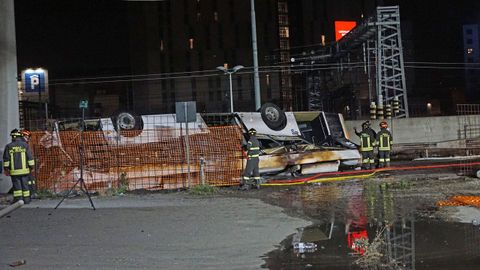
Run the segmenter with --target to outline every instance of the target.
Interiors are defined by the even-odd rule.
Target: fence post
[[[204,185],[205,185],[205,160],[203,156],[201,156],[200,159],[200,174],[201,184]]]

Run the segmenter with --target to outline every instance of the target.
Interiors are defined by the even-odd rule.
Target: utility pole
[[[233,93],[232,78],[232,74],[238,71],[243,68],[245,67],[241,65],[237,65],[231,69],[228,69],[223,66],[218,66],[216,69],[221,71],[225,73],[225,74],[229,76],[229,84],[230,102],[230,112],[232,113],[234,112],[233,101]]]
[[[255,1],[251,0],[251,16],[252,38],[253,59],[254,71],[254,76],[255,104],[255,108],[256,110],[260,109],[261,105],[261,95],[260,86],[258,60],[257,36],[256,29],[256,24],[255,5]]]

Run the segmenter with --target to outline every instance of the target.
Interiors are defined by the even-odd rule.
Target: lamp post
[[[223,67],[225,66],[220,66],[216,67],[216,69],[221,71],[225,73],[224,74],[229,76],[229,81],[230,99],[230,112],[232,113],[234,112],[233,103],[233,99],[232,74],[238,71],[243,68],[245,67],[241,65],[238,65],[230,69]]]

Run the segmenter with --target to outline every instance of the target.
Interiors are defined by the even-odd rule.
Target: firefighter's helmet
[[[20,137],[22,137],[22,135],[18,129],[13,129],[10,133],[10,137],[11,135],[12,139]]]
[[[364,121],[366,122],[362,123],[362,128],[365,129],[369,127],[370,127],[370,122],[368,121]]]
[[[31,137],[31,132],[29,130],[25,129],[24,128],[21,132],[22,136],[28,139],[29,138]]]
[[[380,125],[379,123],[380,128],[388,128],[388,126],[387,122],[383,121],[381,123],[380,121]]]
[[[252,128],[250,129],[249,129],[248,133],[252,135],[255,135],[256,133],[256,129]]]

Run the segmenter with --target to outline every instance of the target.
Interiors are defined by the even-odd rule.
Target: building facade
[[[217,66],[231,67],[242,64],[245,68],[232,75],[234,111],[254,111],[253,63],[252,50],[250,1],[226,0],[183,0],[139,3],[133,1],[129,7],[130,51],[133,74],[150,74],[132,83],[131,95],[133,99],[132,109],[139,113],[164,112],[174,112],[174,102],[179,101],[195,100],[199,112],[225,112],[229,110],[229,83],[228,76],[216,70]],[[264,0],[255,2],[258,47],[259,71],[262,103],[274,102],[286,110],[308,110],[308,95],[304,84],[296,84],[293,74],[297,72],[291,68],[290,60],[293,54],[309,46],[317,46],[335,41],[334,22],[340,20],[360,20],[363,15],[374,11],[377,1],[336,1],[330,0],[318,1],[306,0],[298,1],[276,0]]]

